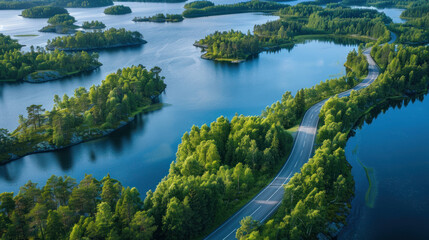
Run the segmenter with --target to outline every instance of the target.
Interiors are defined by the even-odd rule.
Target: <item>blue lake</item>
[[[340,235],[338,239],[429,239],[429,234],[427,230],[429,226],[429,153],[426,145],[429,141],[429,100],[425,98],[423,102],[417,101],[401,107],[391,107],[384,113],[380,113],[377,118],[372,120],[371,124],[364,124],[361,129],[356,130],[356,135],[349,139],[346,149],[346,156],[353,168],[352,172],[356,183],[356,195],[352,202],[352,210],[348,220],[348,224]],[[367,168],[372,182],[370,187],[363,165]]]

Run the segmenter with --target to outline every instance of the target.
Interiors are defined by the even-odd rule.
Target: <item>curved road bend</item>
[[[316,131],[319,119],[319,113],[323,105],[327,101],[326,99],[314,105],[306,112],[298,130],[297,136],[293,148],[287,161],[274,180],[255,197],[231,217],[226,222],[205,238],[208,240],[213,239],[217,240],[230,239],[235,239],[236,230],[240,227],[240,221],[247,216],[252,216],[253,219],[263,222],[278,208],[282,200],[284,192],[284,186],[295,173],[300,172],[301,167],[308,161],[312,154],[314,141],[316,136]],[[370,49],[367,49],[364,53],[369,64],[369,72],[367,78],[352,89],[338,94],[339,97],[348,96],[352,90],[360,90],[370,85],[379,75],[379,70],[374,61],[370,55]]]

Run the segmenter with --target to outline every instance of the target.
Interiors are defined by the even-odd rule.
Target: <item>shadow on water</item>
[[[377,227],[386,227],[386,229],[372,229],[371,221],[379,221],[389,219],[384,215],[390,213],[390,207],[398,203],[396,199],[392,199],[394,203],[390,203],[385,206],[380,201],[385,199],[389,190],[390,184],[385,185],[393,179],[392,174],[399,170],[386,170],[385,167],[393,167],[387,165],[386,158],[392,161],[391,164],[396,160],[389,154],[385,155],[389,148],[374,152],[374,148],[379,140],[369,139],[370,135],[361,134],[360,130],[366,125],[370,125],[376,119],[391,110],[404,108],[417,101],[423,102],[428,92],[425,93],[391,100],[385,102],[373,108],[365,115],[359,118],[352,130],[350,131],[349,138],[357,136],[357,139],[350,139],[348,144],[356,144],[355,148],[345,151],[350,153],[347,158],[353,168],[353,176],[355,180],[355,196],[352,202],[352,206],[351,211],[347,218],[347,223],[346,227],[342,229],[337,239],[378,239],[373,237],[381,231],[390,231],[391,223],[380,223]],[[389,127],[376,133],[390,132],[395,131]],[[363,151],[358,151],[358,143],[364,145]],[[388,144],[394,145],[395,141],[386,140]],[[361,157],[366,159],[366,163],[362,161]],[[384,218],[376,215],[383,214]],[[360,139],[364,135],[367,139]],[[373,147],[368,149],[368,144]],[[408,211],[405,207],[403,211]],[[392,133],[388,136],[394,136]],[[373,151],[365,152],[371,149]],[[416,163],[410,163],[411,166]],[[360,134],[355,133],[360,132]]]
[[[409,102],[413,103],[417,101],[422,102],[427,94],[427,92],[425,92],[425,93],[417,95],[409,96],[399,99],[392,99],[385,102],[373,108],[365,115],[360,118],[356,121],[355,125],[349,134],[349,138],[355,136],[357,128],[358,129],[362,129],[362,128],[365,124],[369,125],[381,114],[392,108],[393,109],[401,109],[402,107],[406,107],[411,103]]]

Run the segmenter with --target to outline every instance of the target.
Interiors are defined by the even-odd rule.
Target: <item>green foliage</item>
[[[58,14],[50,18],[49,18],[48,22],[50,25],[44,27],[40,30],[38,31],[43,32],[53,32],[61,34],[68,34],[73,33],[76,31],[74,29],[79,27],[74,25],[75,21],[76,22],[75,18],[71,16],[67,13],[68,14]]]
[[[74,17],[68,14],[58,14],[48,19],[48,23],[52,25],[73,25],[76,21]]]
[[[191,2],[184,5],[184,8],[187,9],[202,9],[202,8],[214,6],[214,3],[209,1],[193,1],[195,2]]]
[[[351,9],[337,8],[335,9],[327,9],[323,11],[311,14],[307,26],[310,28],[337,34],[352,34],[366,36],[376,39],[382,38],[386,41],[390,38],[390,34],[385,24],[391,21],[384,15],[375,10],[363,9]]]
[[[28,18],[49,18],[55,16],[53,15],[62,14],[67,14],[68,12],[67,10],[61,7],[47,6],[36,6],[22,11],[22,16]]]
[[[22,80],[27,76],[38,71],[53,70],[65,75],[72,72],[78,72],[85,71],[96,66],[102,65],[98,61],[98,54],[93,54],[91,55],[86,52],[79,52],[72,54],[67,54],[64,52],[56,50],[51,52],[47,52],[39,48],[35,52],[33,47],[31,52],[22,52],[17,49],[15,43],[13,43],[7,48],[11,49],[15,48],[16,49],[7,51],[0,55],[0,80]]]
[[[119,15],[128,14],[132,12],[130,7],[122,5],[116,5],[105,9],[104,12],[105,14],[112,15]]]
[[[362,53],[362,51],[358,51],[360,52],[358,53],[354,50],[348,54],[347,59],[345,65],[349,71],[351,70],[354,74],[355,72],[356,77],[361,78],[367,76],[368,72],[368,63],[365,56]]]
[[[279,3],[262,1],[256,0],[252,0],[252,1],[233,4],[222,5],[208,6],[201,8],[188,8],[183,12],[183,16],[187,18],[191,18],[216,15],[231,14],[249,12],[270,12],[278,10],[284,7],[284,5]],[[201,3],[198,3],[197,6],[201,6]]]
[[[204,55],[210,59],[225,58],[242,59],[246,59],[253,55],[257,55],[260,51],[260,47],[258,39],[254,36],[249,34],[244,34],[241,32],[232,30],[228,32],[216,32],[213,34],[207,36],[203,39],[198,42],[199,45],[208,46],[204,49],[208,52]]]
[[[22,46],[22,45],[19,44],[17,40],[12,39],[9,35],[5,35],[0,33],[0,54],[5,54],[3,53],[16,50],[20,50]]]
[[[238,240],[245,239],[246,239],[247,235],[257,228],[259,224],[258,221],[254,220],[253,219],[251,216],[247,216],[240,221],[240,228],[237,229],[236,233],[236,237]]]
[[[142,211],[142,203],[139,192],[134,188],[123,188],[118,181],[107,176],[100,181],[88,175],[77,185],[75,180],[67,176],[59,177],[53,175],[42,189],[38,188],[36,184],[29,182],[21,188],[19,193],[15,196],[11,193],[0,193],[0,239],[45,239],[49,240],[68,239],[104,239],[147,240],[151,239],[156,228],[153,217]],[[100,190],[105,189],[107,184],[116,182],[120,188],[114,194],[111,203],[105,202]],[[56,204],[49,204],[60,199]]]
[[[398,35],[397,42],[407,44],[424,44],[429,42],[429,4],[415,4],[411,7],[402,12],[401,17],[409,20],[403,24],[392,24],[390,27],[391,31],[395,32]]]
[[[134,45],[141,44],[147,42],[143,40],[143,35],[136,31],[128,31],[123,28],[119,29],[111,28],[105,31],[83,32],[78,31],[75,35],[69,36],[57,37],[51,40],[48,40],[47,49],[76,50],[106,48],[112,47]]]
[[[411,7],[406,9],[406,10],[401,13],[401,18],[409,19],[412,18],[420,18],[429,15],[429,4],[422,5],[420,4],[416,4]]]
[[[95,20],[97,21],[93,21],[89,22],[87,21],[83,22],[82,27],[82,28],[87,29],[102,29],[106,27],[106,26],[103,22],[99,21]]]
[[[157,228],[154,237],[158,239],[189,239],[198,236],[212,225],[215,218],[220,217],[235,205],[236,199],[242,199],[248,197],[248,193],[260,187],[264,180],[273,174],[276,165],[289,153],[293,141],[291,136],[280,126],[270,123],[259,117],[252,117],[236,116],[230,121],[222,116],[208,126],[204,124],[201,128],[193,126],[190,132],[184,134],[176,155],[176,161],[171,164],[169,175],[161,181],[154,192],[149,191],[144,203],[144,207],[148,214],[154,217]]]
[[[179,14],[168,14],[164,15],[163,13],[160,13],[150,17],[142,17],[144,18],[138,17],[136,17],[132,20],[135,22],[180,22],[184,20],[183,16]]]

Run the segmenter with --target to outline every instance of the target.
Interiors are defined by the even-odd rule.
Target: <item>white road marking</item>
[[[233,233],[238,229],[236,228],[224,238],[222,239],[225,240],[226,239]]]
[[[252,211],[252,214],[249,215],[251,216],[262,207],[260,205],[253,213]]]

